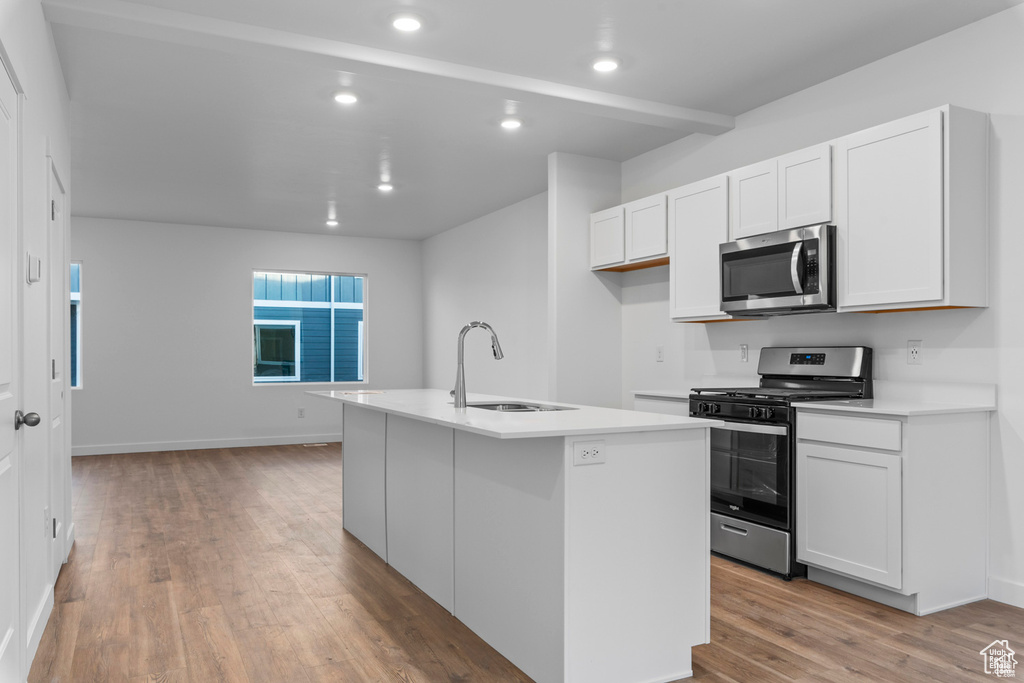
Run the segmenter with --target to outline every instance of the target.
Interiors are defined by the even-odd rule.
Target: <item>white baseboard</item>
[[[1011,580],[994,577],[989,577],[989,598],[993,600],[1005,603],[1020,608],[1024,608],[1024,583],[1011,581]]]
[[[163,451],[196,450],[222,448],[228,448],[327,442],[338,442],[343,439],[340,433],[332,434],[309,434],[268,437],[245,437],[225,439],[109,444],[72,446],[72,456],[82,456]]]

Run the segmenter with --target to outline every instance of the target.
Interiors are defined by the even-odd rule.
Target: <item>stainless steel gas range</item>
[[[845,347],[766,347],[761,350],[758,366],[759,386],[748,388],[693,388],[689,398],[689,415],[723,420],[726,425],[711,429],[711,551],[768,570],[789,579],[807,574],[805,566],[795,562],[795,473],[796,413],[793,402],[873,397],[872,348],[857,346]]]

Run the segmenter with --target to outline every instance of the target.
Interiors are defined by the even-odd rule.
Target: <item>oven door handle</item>
[[[782,425],[768,425],[752,424],[737,422],[725,422],[723,426],[713,428],[719,429],[760,434],[785,435],[788,433],[788,426]]]
[[[793,287],[796,294],[803,294],[803,290],[798,268],[800,260],[800,254],[803,244],[802,242],[797,242],[794,247],[791,258],[790,271]]]

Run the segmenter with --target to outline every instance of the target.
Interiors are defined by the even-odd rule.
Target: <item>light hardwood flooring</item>
[[[217,681],[273,682],[372,681],[414,683],[531,680],[342,529],[340,443],[323,446],[288,446],[84,457],[73,459],[73,503],[77,542],[55,588],[55,605],[30,673],[29,682],[152,681],[210,683]],[[694,678],[708,682],[987,681],[979,651],[995,639],[1006,639],[1024,653],[1024,611],[987,600],[920,619],[804,580],[788,583],[713,557],[712,566],[712,644],[694,649]]]

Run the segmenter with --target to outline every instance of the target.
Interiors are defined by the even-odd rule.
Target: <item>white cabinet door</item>
[[[829,223],[832,219],[832,198],[831,145],[825,144],[788,154],[778,159],[778,195],[779,229],[795,228],[814,224]]]
[[[775,231],[779,228],[778,215],[778,167],[776,158],[733,171],[728,174],[730,187],[729,224],[729,239],[733,240],[758,234]]]
[[[595,269],[625,263],[625,234],[624,209],[621,205],[613,208],[591,214],[590,227],[591,254],[590,256],[591,268]]]
[[[937,110],[903,119],[842,138],[837,143],[837,210],[839,279],[838,284],[838,306],[865,306],[942,300],[944,295],[943,258],[944,231],[943,220],[943,146],[942,113]]]
[[[897,589],[902,588],[902,495],[901,456],[800,441],[797,447],[797,560]]]
[[[630,262],[667,256],[666,196],[661,194],[631,202],[625,205],[626,260]]]
[[[668,215],[670,243],[670,315],[673,320],[713,320],[730,318],[720,310],[720,289],[719,245],[728,240],[728,176],[721,175],[673,190],[668,196]]]

